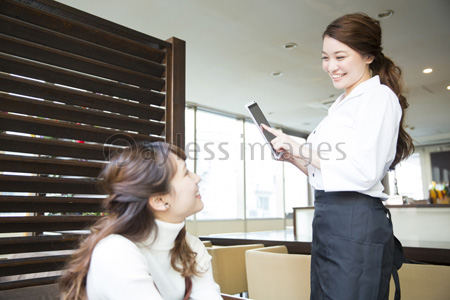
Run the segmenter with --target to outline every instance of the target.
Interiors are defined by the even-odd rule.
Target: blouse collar
[[[333,110],[340,104],[347,101],[348,99],[359,96],[369,89],[373,87],[381,85],[379,75],[377,75],[361,83],[352,90],[350,94],[346,97],[345,98],[345,93],[344,93],[340,95],[329,109],[329,113]]]

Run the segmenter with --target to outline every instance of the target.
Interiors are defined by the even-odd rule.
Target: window
[[[281,163],[272,159],[269,145],[265,144],[258,130],[254,124],[235,117],[226,116],[194,107],[186,109],[186,163],[189,170],[195,172],[201,177],[200,190],[205,208],[194,217],[198,220],[277,218],[283,218],[287,215],[292,215],[293,207],[306,206],[308,202],[307,197],[307,178],[300,170],[288,163]],[[298,138],[297,141],[304,143],[304,139]]]
[[[245,151],[246,185],[246,212],[247,218],[284,218],[283,183],[283,164],[277,161],[272,159],[269,145],[265,143],[256,126],[251,122],[245,122]]]
[[[196,173],[201,177],[200,190],[205,207],[201,212],[197,214],[197,219],[238,219],[243,218],[243,173],[241,153],[242,133],[242,121],[220,115],[198,110],[196,116],[196,144],[197,150]]]
[[[195,110],[191,108],[187,108],[185,112],[185,140],[186,166],[189,171],[196,173],[196,169],[195,160],[196,156],[195,137]],[[190,216],[187,220],[194,220],[195,216]]]
[[[195,110],[192,108],[187,108],[185,114],[185,141],[186,165],[188,170],[192,172],[196,172],[195,167],[196,150],[195,137]]]
[[[284,181],[285,203],[285,214],[289,216],[293,215],[293,207],[303,207],[308,206],[308,189],[307,176],[301,171],[296,167],[290,163],[284,163]],[[293,137],[298,143],[302,144],[307,141],[303,138]]]
[[[392,195],[397,194],[408,197],[415,200],[420,200],[427,199],[428,195],[424,197],[422,177],[422,173],[420,157],[420,153],[413,153],[407,160],[400,162],[400,163],[393,172],[390,172],[389,176],[390,194]]]

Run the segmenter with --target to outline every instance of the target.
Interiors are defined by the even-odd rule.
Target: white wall
[[[394,233],[400,241],[420,241],[443,242],[450,243],[450,207],[399,207],[397,208],[390,208],[394,227]]]
[[[450,207],[410,207],[405,206],[401,207],[393,207],[389,208],[392,217],[394,234],[404,244],[410,246],[416,245],[420,246],[420,242],[434,242],[436,247],[448,247],[450,240]],[[314,209],[296,209],[296,224],[297,236],[308,237],[312,237],[312,220]]]
[[[284,230],[288,227],[292,227],[293,223],[292,219],[249,219],[245,220],[235,220],[193,221],[188,220],[186,223],[187,231],[196,236],[203,236],[212,234],[229,233],[233,233],[252,232],[261,231]]]

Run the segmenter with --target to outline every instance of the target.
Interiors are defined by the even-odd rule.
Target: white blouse
[[[390,88],[381,84],[378,76],[374,76],[356,87],[347,97],[341,95],[329,109],[328,114],[309,136],[307,141],[312,149],[319,152],[321,169],[308,165],[308,172],[310,184],[317,190],[334,191],[354,191],[380,198],[388,198],[383,192],[384,188],[381,181],[395,157],[399,126],[402,113],[398,98]]]
[[[153,234],[143,243],[136,244],[121,235],[114,234],[110,235],[99,242],[94,249],[87,278],[87,294],[89,300],[109,299],[114,300],[132,299],[163,300],[154,283],[150,269],[146,252],[149,251],[157,261],[173,289],[171,293],[177,295],[175,298],[180,300],[184,299],[185,285],[184,278],[172,268],[170,261],[170,251],[173,247],[175,239],[185,223],[173,224],[156,220],[158,228],[158,234],[155,241]],[[197,300],[221,300],[220,288],[214,281],[211,268],[211,258],[203,244],[198,238],[186,233],[187,240],[193,251],[197,253],[196,260],[200,269],[206,272],[197,277],[192,278],[193,285],[190,299]]]

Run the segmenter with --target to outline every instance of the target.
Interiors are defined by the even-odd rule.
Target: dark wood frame
[[[97,175],[112,153],[138,141],[164,141],[172,143],[184,149],[185,121],[185,42],[173,37],[165,41],[130,29],[51,0],[0,0],[0,92],[0,143],[0,192],[16,194],[0,195],[0,213],[28,213],[28,216],[0,217],[0,234],[11,234],[26,232],[29,236],[13,237],[0,237],[0,255],[9,255],[17,258],[0,260],[0,277],[58,270],[64,265],[69,256],[56,254],[38,258],[32,253],[73,249],[84,235],[61,232],[83,230],[101,217],[97,215],[82,216],[86,212],[101,213],[104,195],[98,187]],[[33,279],[0,283],[0,290],[45,284],[55,282],[57,277],[40,277]],[[60,235],[43,235],[44,232],[52,232]],[[23,135],[14,135],[9,132],[18,132]]]

